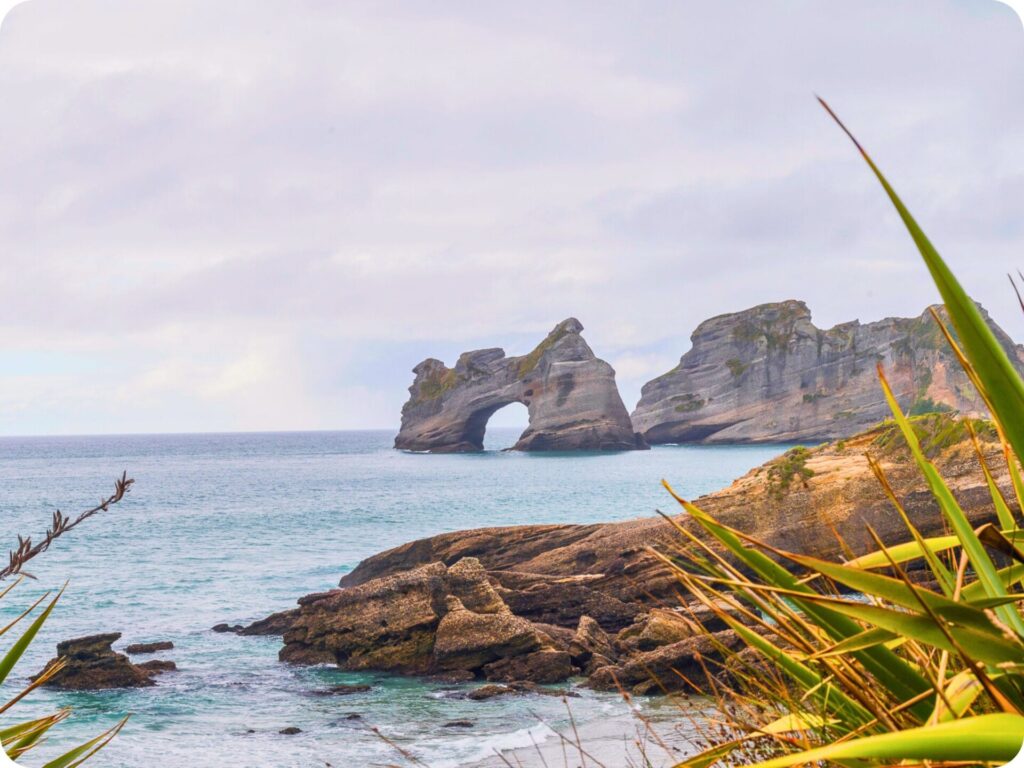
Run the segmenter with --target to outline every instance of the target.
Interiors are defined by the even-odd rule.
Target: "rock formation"
[[[67,690],[96,690],[113,688],[144,687],[153,685],[152,676],[176,669],[174,662],[155,660],[140,665],[132,664],[126,655],[113,651],[112,644],[121,638],[121,633],[107,633],[73,639],[57,643],[57,657],[49,662],[39,676],[45,673],[58,662],[64,660],[65,666],[46,682],[45,686]]]
[[[369,581],[357,587],[310,595],[300,600],[299,616],[283,636],[285,644],[279,655],[283,661],[304,664],[331,663],[348,670],[372,669],[421,674],[461,671],[490,680],[507,681],[560,682],[575,673],[570,656],[534,623],[512,612],[493,587],[486,573],[475,558],[463,558],[449,567],[437,562],[390,576]]]
[[[298,663],[330,663],[349,670],[379,669],[412,674],[440,674],[451,680],[551,683],[580,672],[596,687],[623,685],[640,694],[654,690],[647,670],[654,670],[668,687],[680,684],[672,668],[699,682],[704,659],[715,657],[707,641],[695,635],[696,621],[715,633],[719,644],[736,648],[737,638],[708,608],[691,603],[681,611],[678,582],[646,548],[671,546],[679,535],[660,516],[609,524],[516,526],[447,533],[406,544],[366,559],[339,581],[342,588],[301,598],[298,613],[278,613],[277,628],[287,623],[280,659]],[[870,526],[888,543],[906,540],[907,533],[871,471],[864,454],[868,451],[878,460],[910,518],[926,537],[944,531],[943,519],[894,425],[881,425],[849,439],[809,449],[793,449],[743,476],[725,489],[698,499],[697,504],[723,521],[779,548],[826,557],[840,557],[844,550],[832,531],[843,531],[845,544],[858,554],[875,548],[866,527]],[[923,447],[976,526],[993,518],[991,497],[965,426],[951,414],[934,413],[913,418]],[[1008,500],[1015,498],[994,428],[980,420],[974,425],[995,480]],[[666,495],[666,510],[675,503]]]
[[[632,417],[635,428],[649,443],[819,441],[851,436],[890,415],[877,380],[876,363],[881,363],[903,409],[914,413],[947,408],[977,416],[984,408],[929,312],[912,319],[890,318],[862,325],[856,320],[823,331],[812,325],[810,311],[802,301],[784,301],[712,318],[700,324],[691,337],[692,346],[674,369],[646,384]],[[1011,360],[1024,370],[1024,351],[989,320]]]
[[[527,355],[508,358],[499,347],[463,353],[451,370],[437,359],[426,359],[413,369],[415,376],[407,403],[403,406],[401,429],[395,440],[395,448],[436,452],[466,452],[482,450],[487,420],[499,409],[514,402],[527,405],[530,424],[513,448],[517,450],[626,450],[647,446],[635,436],[627,411],[618,392],[613,367],[596,357],[581,335],[582,325],[572,317],[557,325],[539,345]]]

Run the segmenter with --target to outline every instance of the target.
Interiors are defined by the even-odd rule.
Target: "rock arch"
[[[627,450],[646,447],[644,440],[634,433],[630,419],[617,389],[612,366],[596,357],[580,334],[584,327],[574,317],[559,323],[535,349],[525,356],[507,357],[500,347],[462,353],[453,369],[436,359],[426,359],[412,370],[416,377],[409,390],[410,396],[402,411],[402,426],[395,440],[395,448],[436,452],[470,452],[483,450],[483,440],[488,420],[500,407],[519,402],[528,408],[529,425],[512,449],[517,450]]]

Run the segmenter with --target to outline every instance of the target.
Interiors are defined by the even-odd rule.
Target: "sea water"
[[[5,598],[0,608],[6,617],[46,590],[71,582],[54,614],[0,693],[13,694],[54,655],[59,640],[102,632],[123,632],[116,650],[131,642],[171,640],[174,650],[136,659],[162,658],[176,661],[179,671],[159,676],[153,688],[76,694],[42,689],[0,720],[0,725],[69,705],[75,712],[25,764],[38,765],[131,714],[128,725],[94,763],[111,768],[264,768],[411,765],[399,748],[431,768],[464,765],[508,746],[528,745],[569,723],[561,698],[529,695],[473,702],[459,696],[470,688],[377,673],[346,673],[326,667],[296,668],[276,661],[281,639],[213,633],[216,623],[246,623],[292,606],[303,594],[330,589],[363,558],[413,539],[462,528],[537,523],[593,523],[649,516],[674,504],[658,483],[663,477],[691,498],[717,489],[781,451],[781,446],[712,447],[668,446],[637,452],[528,454],[498,450],[515,442],[515,430],[489,429],[487,452],[474,455],[420,455],[393,450],[387,431],[25,438],[0,438],[3,529],[0,550],[22,534],[39,538],[55,508],[72,515],[108,494],[123,469],[136,481],[127,499],[63,537],[25,569],[35,576]],[[581,697],[568,700],[578,724],[626,711],[619,697],[577,689]],[[345,696],[315,695],[331,685],[369,683],[370,692]],[[472,729],[445,727],[446,722],[471,719]],[[278,733],[287,726],[302,729],[296,736]]]

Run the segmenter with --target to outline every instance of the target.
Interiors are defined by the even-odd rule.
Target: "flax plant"
[[[975,528],[921,446],[913,425],[901,409],[879,366],[880,384],[895,422],[950,534],[926,539],[913,524],[874,458],[866,459],[907,531],[906,542],[888,547],[869,529],[877,548],[866,555],[830,561],[778,549],[725,525],[666,487],[697,527],[676,523],[680,539],[677,550],[656,553],[673,569],[681,585],[738,634],[748,648],[728,656],[714,692],[721,715],[703,752],[677,764],[677,768],[746,764],[772,768],[809,764],[835,764],[859,768],[887,765],[917,766],[1003,765],[1021,750],[1024,733],[1024,533],[1018,512],[1024,508],[1024,487],[1019,460],[1024,454],[1024,383],[979,311],[872,160],[823,100],[822,105],[852,140],[898,212],[943,298],[952,328],[933,316],[992,415],[1011,482],[1007,494],[996,483],[970,423],[966,422],[991,496],[992,522]]]
[[[16,721],[16,705],[64,668],[66,662],[59,660],[25,685],[16,684],[14,692],[0,698],[0,745],[7,756],[17,761],[45,741],[50,731],[71,715],[71,709],[64,708],[43,717]],[[44,552],[59,538],[84,521],[108,509],[122,500],[134,482],[125,475],[116,481],[114,493],[72,520],[59,512],[55,512],[50,526],[42,540],[34,545],[30,539],[19,536],[17,547],[10,552],[7,566],[0,569],[0,579],[17,576],[10,584],[0,589],[1,602],[30,575],[23,568],[31,559]],[[55,609],[63,593],[63,588],[55,595],[51,592],[46,593],[0,630],[0,643],[14,638],[0,657],[0,687],[5,684],[17,664]],[[118,734],[128,719],[124,718],[108,730],[46,762],[41,768],[73,768],[81,765],[92,757]]]

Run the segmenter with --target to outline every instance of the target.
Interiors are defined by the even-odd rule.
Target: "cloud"
[[[975,294],[1015,336],[1024,333],[1003,273],[1020,265],[1024,145],[1014,127],[1021,122],[1024,55],[1019,22],[1010,10],[990,0],[834,3],[793,0],[645,4],[643,13],[616,3],[374,3],[84,0],[74,4],[37,0],[14,8],[0,30],[0,96],[11,119],[0,122],[0,303],[0,345],[23,366],[0,382],[0,402],[11,406],[4,432],[195,430],[395,426],[412,364],[428,356],[453,358],[460,349],[513,342],[527,349],[560,318],[579,316],[593,349],[617,365],[627,401],[649,369],[679,358],[695,325],[707,316],[789,297],[806,299],[819,325],[918,312],[936,296],[894,216],[855,154],[813,101],[813,91],[828,96],[864,139]]]

